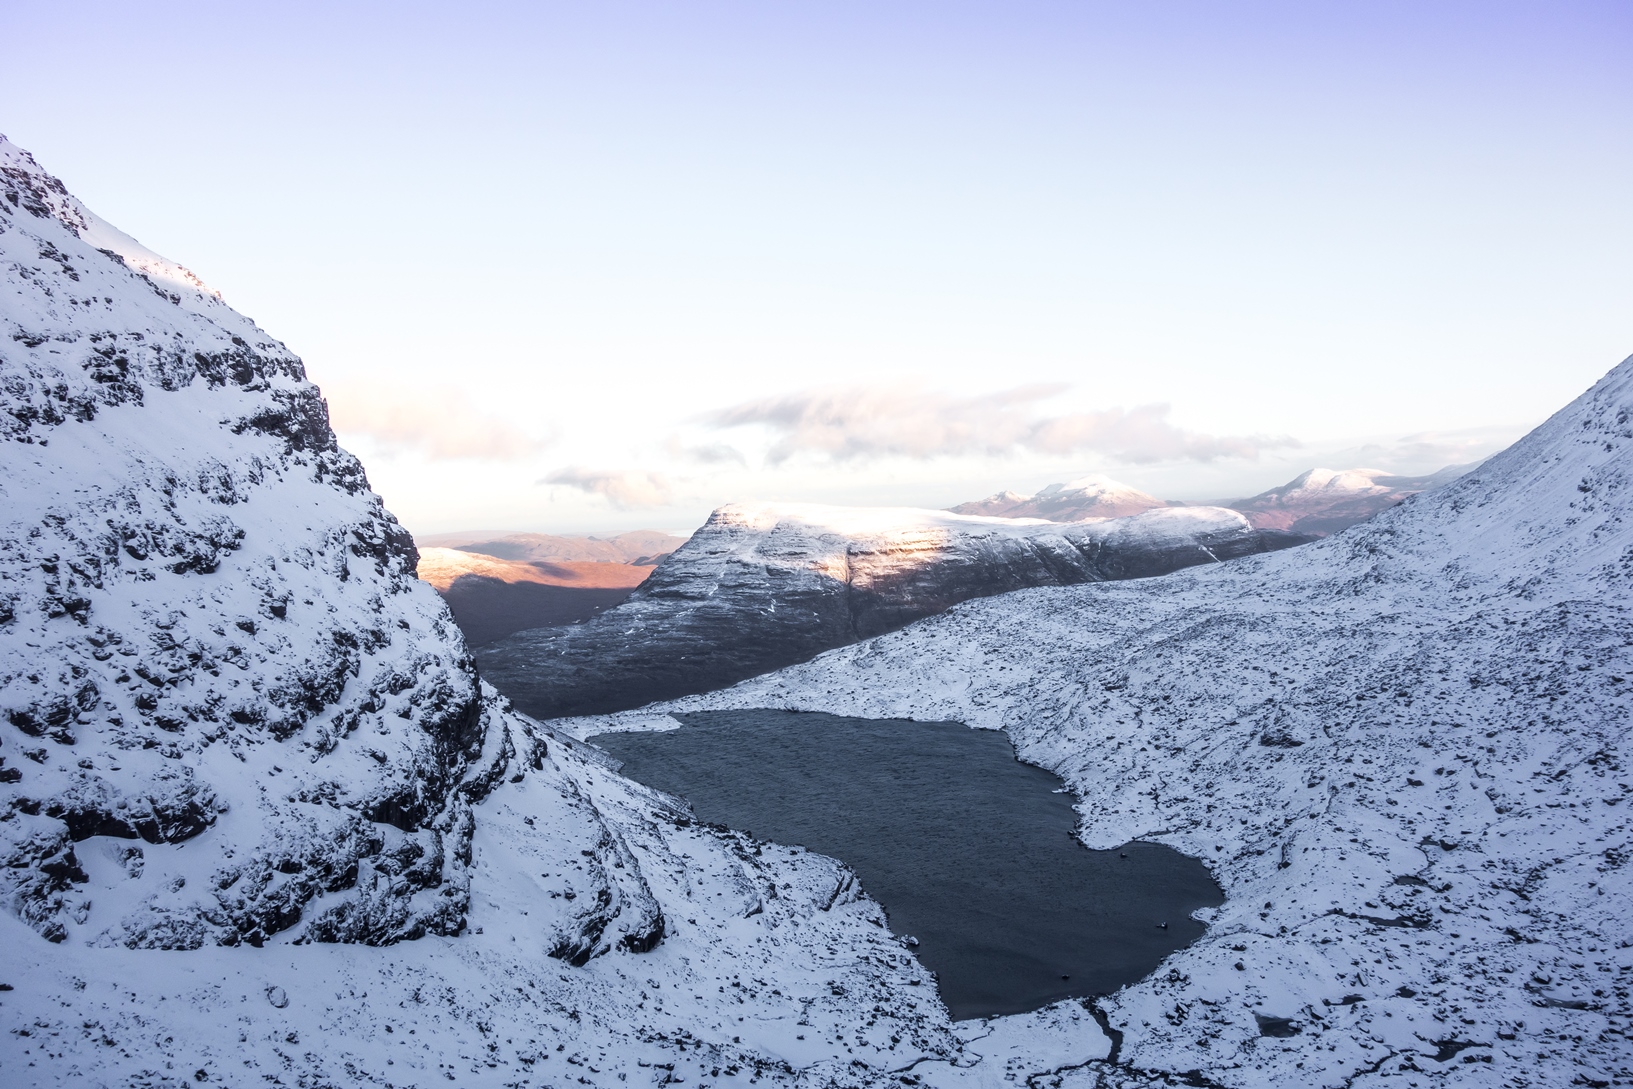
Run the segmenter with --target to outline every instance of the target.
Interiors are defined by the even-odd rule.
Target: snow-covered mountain
[[[0,1066],[6,1086],[354,1085],[1247,1086],[1562,1086],[1628,1081],[1633,887],[1628,812],[1633,361],[1474,474],[1309,547],[1137,581],[1029,590],[987,599],[683,706],[776,706],[967,721],[1007,729],[1027,758],[1059,770],[1080,793],[1086,842],[1156,838],[1208,859],[1228,896],[1203,940],[1116,997],[950,1026],[921,968],[834,861],[695,824],[676,802],[627,781],[564,731],[661,725],[661,712],[540,726],[478,681],[440,600],[413,576],[414,551],[329,432],[321,398],[291,354],[182,271],[99,222],[25,154],[0,140],[0,856]]]
[[[1446,484],[1472,469],[1473,465],[1450,466],[1430,476],[1408,477],[1362,468],[1337,471],[1321,468],[1311,469],[1283,485],[1251,497],[1219,500],[1210,505],[1241,511],[1255,528],[1287,531],[1312,536],[1325,536],[1363,521],[1413,495]],[[1042,518],[1063,522],[1122,516],[1154,508],[1187,504],[1162,500],[1100,475],[1049,485],[1033,496],[1004,491],[982,500],[954,506],[952,512],[1012,518]]]
[[[969,502],[950,508],[953,513],[995,517],[1022,518],[1040,518],[1057,522],[1072,522],[1090,519],[1122,517],[1170,505],[1135,488],[1101,475],[1090,475],[1069,481],[1050,485],[1033,495],[1024,495],[1005,490],[981,500]]]
[[[479,680],[442,600],[414,575],[415,549],[330,432],[324,402],[295,357],[188,274],[97,219],[24,152],[0,138],[0,800],[0,1080],[10,1086],[649,1084],[656,1078],[741,1084],[871,1080],[923,1058],[975,1064],[916,965],[835,861],[698,826],[678,803],[612,774],[600,756],[519,715]],[[1068,1009],[1016,1024],[1063,1024],[1088,1016]],[[1090,1022],[1073,1055],[1104,1042]]]
[[[1062,1085],[1548,1086],[1621,1084],[1633,1076],[1633,780],[1633,358],[1524,439],[1468,475],[1314,545],[1148,580],[1027,591],[965,604],[911,627],[719,693],[678,701],[674,709],[769,707],[966,722],[1007,730],[1024,758],[1059,772],[1081,797],[1082,837],[1094,847],[1151,838],[1207,860],[1228,896],[1200,942],[1174,955],[1163,970],[1097,1005],[1119,1042],[1115,1058],[1060,1077]],[[575,724],[580,732],[647,726],[662,709]]]
[[[1339,471],[1315,467],[1285,484],[1248,498],[1222,501],[1221,505],[1244,512],[1255,526],[1325,536],[1366,520],[1413,495],[1446,484],[1472,469],[1473,465],[1450,466],[1430,476],[1410,477],[1390,474],[1380,470],[1359,468]]]
[[[579,625],[520,631],[477,650],[483,673],[526,712],[542,717],[607,712],[717,688],[901,626],[965,600],[1027,587],[1145,577],[1303,542],[1309,538],[1253,529],[1239,513],[1217,508],[1163,508],[1128,517],[1071,524],[972,516],[909,508],[848,508],[795,504],[721,507],[621,605]]]

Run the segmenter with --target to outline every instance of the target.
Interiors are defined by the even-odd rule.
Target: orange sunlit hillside
[[[546,562],[516,562],[450,548],[430,547],[421,549],[417,575],[441,592],[447,592],[451,585],[462,576],[489,578],[512,584],[524,583],[585,589],[631,589],[643,582],[654,568],[629,564],[576,561]]]

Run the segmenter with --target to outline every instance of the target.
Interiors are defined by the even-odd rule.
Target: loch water
[[[864,891],[884,906],[893,933],[917,938],[916,956],[936,975],[939,992],[955,1020],[1023,1012],[1063,999],[1109,993],[1152,972],[1167,955],[1204,933],[1190,912],[1223,900],[1204,864],[1163,845],[1135,842],[1111,851],[1088,851],[1075,836],[1077,813],[1058,776],[1018,760],[1006,734],[952,723],[860,719],[813,712],[739,710],[681,714],[677,731],[605,733],[591,740],[623,763],[623,774],[688,800],[699,819],[838,858],[856,871]]]

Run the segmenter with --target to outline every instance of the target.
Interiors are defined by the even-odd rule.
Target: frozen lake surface
[[[1089,851],[1076,839],[1074,801],[1055,774],[1018,761],[1006,735],[956,724],[851,718],[811,712],[741,710],[680,714],[681,730],[601,734],[592,741],[623,762],[623,773],[690,801],[698,818],[836,857],[855,869],[866,892],[885,907],[894,933],[919,939],[916,955],[936,975],[941,996],[955,1019],[1025,1012],[1065,998],[1109,993],[1152,972],[1167,954],[1196,940],[1205,929],[1189,913],[1223,900],[1219,889],[1201,862],[1162,845],[1135,842],[1113,851]]]

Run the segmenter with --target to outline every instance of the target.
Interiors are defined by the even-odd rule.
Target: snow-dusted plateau
[[[5,445],[0,511],[0,1066],[6,1086],[1028,1085],[1033,1086],[1571,1086],[1632,1082],[1628,990],[1633,941],[1628,778],[1633,360],[1478,471],[1317,544],[1144,579],[1027,590],[982,600],[677,708],[776,707],[963,721],[1008,731],[1023,756],[1062,775],[1078,794],[1086,844],[1157,840],[1206,860],[1227,896],[1201,940],[1119,994],[989,1021],[950,1023],[930,979],[841,864],[696,823],[678,802],[622,778],[576,734],[672,725],[663,708],[541,725],[481,682],[436,592],[414,578],[415,550],[330,432],[322,399],[292,355],[197,281],[93,216],[18,148],[0,141],[0,429]]]

